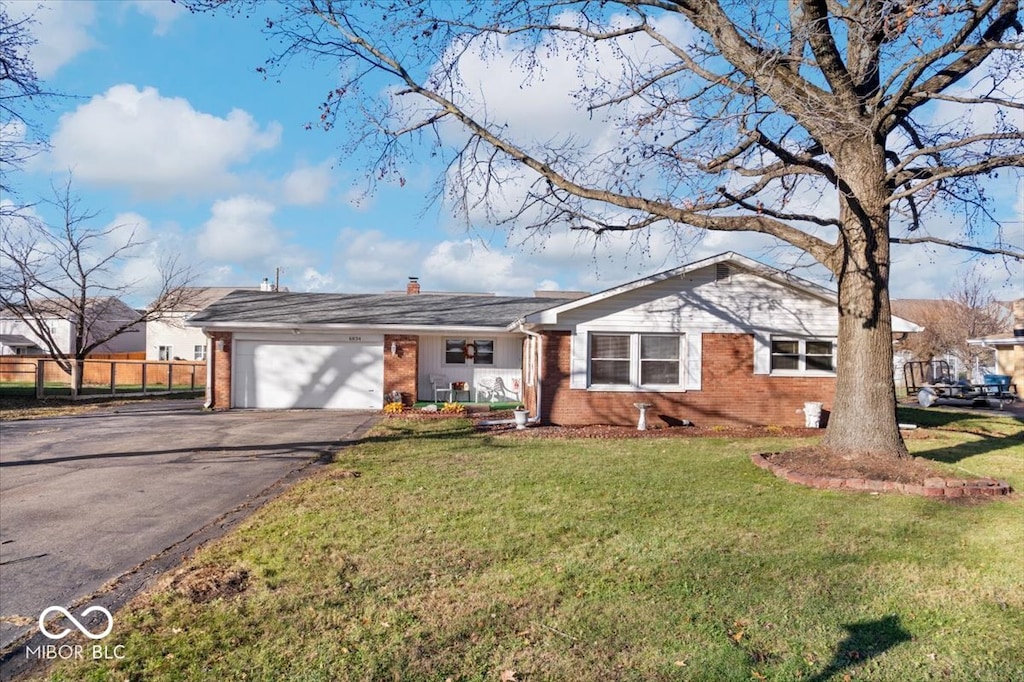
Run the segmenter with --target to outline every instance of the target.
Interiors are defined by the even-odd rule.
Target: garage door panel
[[[271,409],[304,408],[379,409],[383,398],[383,343],[363,344],[352,343],[324,344],[243,341],[236,344],[235,406]]]

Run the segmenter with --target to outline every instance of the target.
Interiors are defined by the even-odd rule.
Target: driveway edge
[[[333,444],[316,459],[312,459],[297,467],[241,504],[223,514],[196,531],[110,581],[99,590],[70,604],[70,608],[79,612],[90,606],[98,605],[115,614],[134,597],[142,593],[162,576],[185,561],[191,554],[210,541],[221,538],[256,511],[297,483],[333,461],[334,455],[342,449],[357,443],[377,421],[378,415],[371,415]],[[18,656],[27,648],[53,643],[34,627],[30,627],[24,634],[0,650],[0,682],[7,682],[45,670],[52,661]]]

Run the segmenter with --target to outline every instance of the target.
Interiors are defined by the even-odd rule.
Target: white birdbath
[[[647,429],[647,421],[646,416],[647,410],[653,406],[651,403],[634,403],[634,405],[640,412],[637,429],[642,431]]]

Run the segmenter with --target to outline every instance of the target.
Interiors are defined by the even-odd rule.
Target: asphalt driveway
[[[154,401],[75,416],[3,423],[0,427],[0,648],[8,648],[5,664],[14,658],[10,644],[27,633],[38,635],[36,622],[43,610],[55,604],[81,612],[85,598],[99,592],[94,601],[113,610],[200,543],[218,535],[346,443],[358,438],[375,421],[374,413],[331,411],[262,411],[202,412],[198,401]]]

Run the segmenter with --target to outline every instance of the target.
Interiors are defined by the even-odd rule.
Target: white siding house
[[[201,310],[235,290],[257,290],[251,287],[195,287],[186,289],[182,299],[185,302],[181,309],[166,313],[161,319],[150,322],[147,326],[145,348],[147,360],[154,361],[180,360],[195,361],[205,361],[207,351],[207,339],[202,329],[188,326],[187,321]]]
[[[44,340],[31,325],[5,310],[0,316],[0,355],[48,355],[49,351]],[[116,298],[96,298],[91,301],[88,308],[89,329],[84,343],[89,344],[137,317],[137,312]],[[96,347],[93,353],[124,353],[143,352],[145,344],[145,323],[139,323]],[[57,312],[41,320],[46,326],[58,350],[69,355],[75,352],[76,325],[64,315]]]

